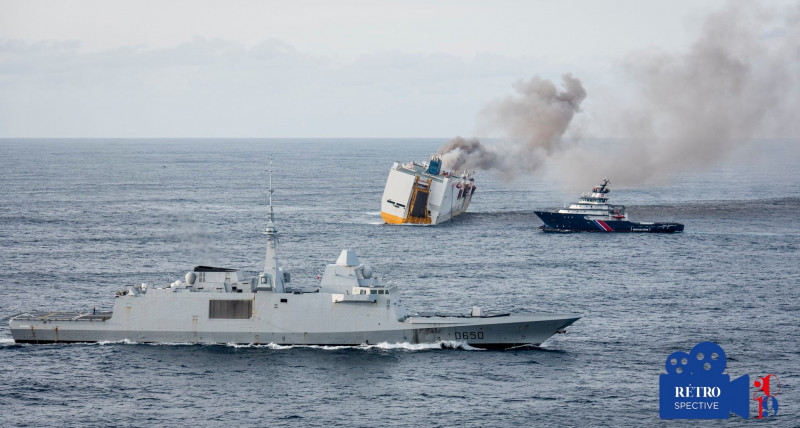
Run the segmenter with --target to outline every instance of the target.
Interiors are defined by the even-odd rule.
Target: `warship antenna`
[[[265,264],[264,273],[268,273],[272,278],[273,291],[280,293],[285,292],[285,285],[282,271],[278,268],[277,252],[276,250],[278,238],[278,231],[274,224],[274,216],[272,196],[274,191],[272,181],[273,167],[272,158],[270,155],[269,183],[268,196],[269,209],[268,212],[268,222],[264,233],[267,237],[265,257]]]
[[[269,161],[270,162],[269,177],[268,201],[269,206],[268,219],[270,224],[274,222],[273,204],[272,201],[272,195],[274,191],[273,188],[272,178],[273,172],[273,163],[271,155]]]

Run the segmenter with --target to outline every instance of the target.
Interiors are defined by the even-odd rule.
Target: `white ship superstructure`
[[[428,163],[405,163],[395,162],[390,170],[381,204],[381,216],[387,224],[420,224],[433,225],[444,222],[464,212],[468,209],[472,196],[476,189],[472,172],[466,171],[459,175],[451,171],[442,170],[440,158],[434,158]]]
[[[605,177],[600,185],[594,186],[591,193],[582,193],[578,202],[570,204],[569,208],[563,208],[558,210],[559,213],[566,214],[581,214],[590,220],[628,220],[628,215],[625,211],[625,207],[620,205],[611,205],[608,201],[609,186],[610,180]]]

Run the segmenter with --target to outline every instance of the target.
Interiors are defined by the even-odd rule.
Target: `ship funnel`
[[[442,162],[440,158],[438,157],[433,157],[430,161],[428,166],[427,173],[433,175],[439,175],[441,171],[441,166]]]
[[[351,250],[345,249],[341,253],[337,260],[336,264],[342,266],[358,266],[359,262],[355,252]]]

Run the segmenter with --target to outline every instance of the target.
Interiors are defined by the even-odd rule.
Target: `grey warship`
[[[277,252],[278,232],[274,220],[272,201],[272,178],[270,173],[269,204],[264,271],[252,278],[241,278],[237,269],[206,266],[196,266],[181,279],[161,287],[149,287],[145,284],[128,286],[116,294],[112,312],[68,312],[38,311],[19,314],[10,318],[9,325],[14,340],[19,343],[117,342],[150,343],[321,345],[339,345],[352,346],[386,343],[456,343],[481,348],[507,348],[525,345],[537,346],[556,333],[561,332],[581,317],[574,314],[531,313],[527,314],[489,313],[475,306],[462,314],[408,313],[402,302],[396,285],[385,283],[373,274],[372,268],[361,263],[353,250],[343,250],[336,263],[327,265],[318,287],[309,291],[289,286],[291,276],[279,266]]]

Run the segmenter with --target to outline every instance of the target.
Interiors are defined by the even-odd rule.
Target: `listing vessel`
[[[116,294],[112,312],[71,312],[37,311],[19,314],[10,319],[10,328],[15,342],[30,343],[125,341],[140,343],[272,344],[285,345],[352,345],[388,343],[438,343],[465,344],[481,348],[505,348],[524,345],[539,345],[554,334],[562,331],[581,317],[574,314],[531,313],[525,314],[492,313],[477,307],[459,314],[426,313],[410,314],[403,305],[397,286],[381,281],[369,266],[362,264],[352,250],[343,250],[335,264],[328,264],[319,284],[309,289],[291,286],[291,276],[278,265],[277,246],[278,231],[275,225],[272,206],[272,187],[270,183],[264,271],[249,279],[242,278],[236,269],[197,265],[181,279],[164,286],[130,285]]]
[[[630,221],[624,206],[608,204],[609,184],[609,179],[605,178],[601,185],[593,187],[592,192],[581,195],[579,201],[566,208],[555,211],[535,211],[535,214],[545,223],[538,229],[548,232],[577,232],[581,231],[596,232],[634,232],[667,233],[681,232],[685,229],[682,223],[660,222],[644,222]]]
[[[476,188],[471,171],[464,171],[460,176],[453,171],[443,170],[440,157],[434,157],[427,163],[405,163],[395,162],[390,170],[383,195],[381,206],[381,216],[387,224],[414,224],[435,225],[451,219],[467,210]]]

